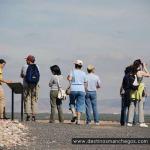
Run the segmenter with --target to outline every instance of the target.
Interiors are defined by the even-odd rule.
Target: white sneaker
[[[76,123],[77,125],[81,125],[81,124],[80,120],[77,120]]]
[[[101,124],[98,122],[96,122],[95,125],[99,126]]]
[[[149,126],[144,123],[140,123],[140,125],[138,126],[142,127],[146,127],[147,128]]]
[[[131,123],[127,123],[128,128],[129,127],[132,127],[132,124]]]

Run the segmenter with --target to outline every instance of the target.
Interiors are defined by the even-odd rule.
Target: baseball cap
[[[34,63],[35,59],[36,58],[32,55],[28,55],[25,59]]]
[[[83,65],[83,61],[81,60],[77,60],[73,63],[81,66]]]

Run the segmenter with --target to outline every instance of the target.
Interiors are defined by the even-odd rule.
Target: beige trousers
[[[24,109],[26,114],[29,115],[31,114],[34,115],[37,113],[37,105],[38,97],[39,85],[35,86],[31,85],[25,85],[24,88]]]
[[[0,118],[4,118],[5,108],[5,102],[4,91],[2,87],[2,85],[0,85]]]

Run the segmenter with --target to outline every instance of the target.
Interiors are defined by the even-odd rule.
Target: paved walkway
[[[53,124],[46,122],[32,122],[26,123],[27,122],[23,123],[28,126],[30,130],[29,132],[30,136],[29,145],[25,147],[22,147],[22,146],[14,148],[14,150],[73,150],[125,150],[149,150],[150,146],[148,145],[72,145],[71,142],[72,138],[77,138],[75,137],[84,138],[135,138],[150,138],[150,127],[148,128],[141,128],[137,126],[131,127],[122,127],[118,124],[114,123],[103,123],[99,126],[92,125],[86,126],[88,125],[76,125],[68,123],[62,124]]]

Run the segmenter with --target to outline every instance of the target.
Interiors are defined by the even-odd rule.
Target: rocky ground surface
[[[13,121],[12,123],[12,121],[4,120],[0,120],[0,149],[2,149],[6,147],[9,149],[10,147],[10,149],[15,146],[24,145],[24,146],[27,145],[28,138],[27,134],[28,132],[28,128],[27,126],[22,124],[17,121]]]
[[[141,128],[137,125],[133,127],[121,127],[118,123],[114,122],[101,122],[100,126],[92,125],[78,125],[72,124],[67,121],[63,124],[55,123],[56,124],[48,123],[48,121],[39,121],[35,122],[25,122],[23,123],[23,127],[27,127],[28,128],[26,138],[26,143],[28,144],[19,145],[19,144],[10,148],[13,150],[125,150],[134,150],[132,149],[139,150],[149,150],[150,145],[144,144],[146,145],[139,144],[141,145],[127,145],[129,144],[121,145],[104,145],[98,144],[86,145],[76,145],[72,144],[72,138],[150,138],[150,127],[148,128]],[[6,149],[8,148],[4,148],[4,150]]]

